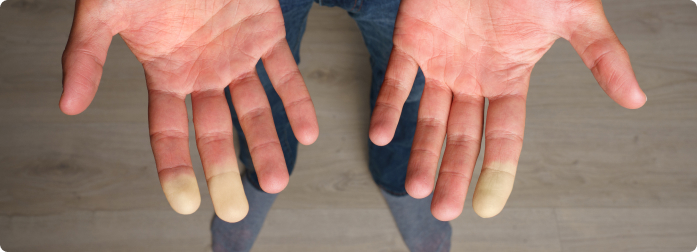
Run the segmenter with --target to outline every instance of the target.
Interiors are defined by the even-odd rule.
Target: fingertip
[[[302,137],[298,138],[299,143],[306,146],[311,145],[316,141],[318,137],[317,135],[313,136],[309,135],[303,135]]]
[[[493,193],[490,190],[477,188],[474,193],[473,198],[473,209],[477,215],[478,215],[482,218],[490,218],[495,216],[499,214],[503,209],[507,200],[507,197]]]
[[[245,204],[241,206],[237,206],[233,208],[226,209],[216,210],[216,215],[222,220],[229,223],[236,223],[244,219],[248,213],[249,208],[248,204]]]
[[[486,192],[485,193],[486,189],[476,189],[473,198],[473,209],[477,215],[483,218],[490,218],[495,216],[499,214],[503,209],[505,205],[506,200],[501,197],[497,195],[493,196]]]
[[[375,145],[380,146],[384,146],[390,143],[393,137],[394,132],[393,134],[388,133],[384,126],[380,125],[382,124],[372,124],[369,130],[369,137],[372,143],[373,142]]]
[[[76,115],[81,113],[85,111],[89,106],[94,98],[94,94],[88,97],[78,97],[81,95],[69,94],[64,93],[61,97],[59,103],[59,107],[64,114],[69,115]]]
[[[286,109],[290,123],[296,138],[302,145],[311,145],[316,141],[319,135],[319,127],[315,109],[308,95],[307,102],[299,103],[292,103],[298,105],[286,107]]]
[[[372,130],[369,134],[369,137],[372,143],[378,146],[384,146],[388,144],[389,144],[390,141],[387,138],[383,137],[382,136],[382,135],[377,133],[373,133],[373,131]]]
[[[170,205],[175,212],[184,215],[188,215],[196,212],[200,205],[201,199],[199,189],[195,177],[187,174],[168,174],[173,176],[161,175],[161,182],[163,191]]]
[[[76,106],[74,100],[68,98],[67,99],[65,94],[63,94],[60,99],[59,102],[59,107],[62,112],[67,115],[76,115],[81,113],[86,109]]]
[[[648,98],[646,94],[640,89],[637,87],[634,92],[632,92],[631,96],[630,94],[624,102],[625,103],[619,104],[628,109],[636,109],[640,108],[647,102]]]
[[[481,218],[490,218],[499,214],[503,209],[511,193],[515,179],[515,172],[517,168],[517,164],[514,162],[498,163],[500,162],[493,162],[484,167],[478,180],[473,197],[473,209]]]
[[[410,178],[405,182],[405,188],[408,194],[412,197],[416,199],[421,199],[425,198],[429,196],[433,190],[433,185],[427,181],[422,179]]]
[[[598,82],[605,91],[607,95],[613,99],[617,103],[623,107],[629,109],[637,109],[643,106],[647,102],[648,98],[639,85],[631,69],[626,74],[614,79],[606,79],[603,75],[599,75]]]
[[[314,143],[318,139],[319,133],[319,129],[317,124],[315,121],[315,123],[308,126],[303,130],[296,134],[296,137],[299,142],[304,145],[310,145]]]
[[[68,115],[76,115],[82,113],[91,103],[96,95],[101,76],[101,68],[97,69],[99,70],[87,71],[85,72],[91,72],[96,71],[98,73],[88,78],[79,74],[74,73],[76,70],[66,73],[63,82],[63,90],[59,102],[59,106],[62,112]],[[69,69],[80,69],[78,68],[72,67]]]
[[[442,221],[450,221],[456,218],[461,215],[463,208],[463,206],[455,206],[439,203],[441,202],[437,202],[434,201],[431,207],[431,211],[434,217],[439,220]]]
[[[395,109],[391,107],[385,105],[377,104],[373,112],[370,123],[369,133],[369,137],[374,144],[380,146],[384,146],[390,143],[393,138],[397,128],[401,114],[399,113],[395,113]]]
[[[482,218],[491,218],[499,214],[503,209],[503,207],[495,207],[491,205],[485,204],[473,204],[473,208],[476,214]]]
[[[440,171],[442,172],[438,178],[433,197],[431,207],[431,211],[435,218],[445,222],[456,218],[462,213],[469,183],[469,178],[465,178],[468,175],[458,176],[456,172],[444,172],[451,168],[447,166],[442,166]],[[470,173],[472,172],[464,171],[464,173]]]
[[[275,194],[279,193],[285,189],[289,182],[289,177],[288,173],[286,169],[281,172],[274,172],[276,173],[267,172],[264,174],[260,174],[258,173],[260,186],[263,191],[270,194]]]
[[[287,182],[285,183],[278,181],[276,182],[272,182],[260,183],[260,185],[263,191],[270,194],[277,194],[284,190],[287,185]]]
[[[182,215],[188,215],[192,214],[197,211],[200,205],[201,199],[200,195],[197,190],[196,192],[185,193],[180,195],[177,198],[170,202],[170,204],[174,211]]]
[[[208,179],[209,190],[216,214],[219,218],[227,222],[233,223],[241,221],[247,214],[249,210],[248,202],[245,194],[240,175],[238,172],[228,172],[214,176]]]
[[[448,221],[452,220],[456,218],[462,213],[464,205],[464,197],[459,197],[456,199],[453,198],[454,195],[460,194],[459,190],[460,188],[453,188],[443,187],[439,178],[439,183],[433,197],[431,207],[431,212],[435,218],[441,221]],[[466,191],[462,192],[462,193],[466,194]]]

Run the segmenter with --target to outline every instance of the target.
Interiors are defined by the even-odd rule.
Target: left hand
[[[393,137],[403,105],[409,93],[419,66],[423,71],[426,78],[406,180],[406,190],[414,199],[428,196],[432,190],[443,141],[447,133],[447,143],[431,207],[434,217],[444,221],[454,219],[461,213],[480,148],[483,128],[485,98],[489,99],[485,135],[486,143],[483,167],[473,197],[473,206],[478,215],[485,218],[496,216],[503,208],[511,192],[523,141],[526,99],[531,71],[536,63],[559,37],[569,40],[605,92],[620,105],[632,109],[640,108],[646,101],[646,97],[638,85],[627,54],[605,17],[600,0],[436,0],[430,1],[402,0],[395,27],[393,48],[385,79],[378,97],[370,125],[370,138],[377,145],[386,145]]]

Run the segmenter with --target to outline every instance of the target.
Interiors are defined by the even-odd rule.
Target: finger
[[[274,88],[283,102],[285,110],[294,133],[299,142],[305,145],[312,144],[318,138],[319,130],[315,110],[308,91],[296,63],[285,39],[281,39],[269,53],[262,58],[263,62]]]
[[[427,197],[432,191],[439,159],[446,131],[446,123],[448,118],[449,110],[452,98],[452,94],[449,89],[435,80],[431,80],[427,79],[420,104],[415,134],[409,161],[408,166],[405,184],[406,191],[413,197],[418,199]]]
[[[99,1],[77,1],[73,23],[68,42],[64,51],[62,60],[63,72],[63,92],[60,99],[59,106],[64,113],[70,115],[79,114],[87,108],[95,96],[101,77],[109,46],[113,35],[107,26],[101,20],[97,10]]]
[[[185,96],[161,91],[149,90],[149,119],[151,144],[162,188],[168,201],[173,209],[180,214],[191,214],[197,210],[201,200],[198,185],[193,171],[189,152],[188,129],[188,121],[185,102]]]
[[[232,120],[223,90],[209,90],[211,91],[196,92],[192,93],[192,99],[193,119],[195,128],[197,145],[201,159],[209,190],[216,214],[223,220],[229,222],[237,222],[243,219],[247,214],[249,207],[242,184],[233,143]]]
[[[525,95],[510,95],[495,99],[490,99],[486,121],[485,138],[485,153],[483,165],[473,196],[473,208],[478,215],[484,218],[492,217],[501,212],[512,190],[519,157],[522,149],[525,118]]]
[[[461,214],[468,188],[470,183],[481,145],[484,107],[484,98],[465,95],[454,95],[448,120],[446,147],[440,169],[431,208],[434,217],[442,221],[452,220]]]
[[[598,6],[593,18],[586,18],[579,20],[579,24],[576,29],[572,32],[569,40],[586,65],[592,72],[597,81],[606,94],[623,107],[634,109],[641,107],[647,100],[646,96],[639,86],[632,68],[629,57],[627,52],[619,40],[605,17],[601,6]]]
[[[384,80],[375,104],[372,114],[369,135],[372,142],[379,146],[383,146],[389,143],[394,136],[399,120],[403,106],[409,95],[418,71],[418,65],[413,58],[397,47],[394,47],[391,53]]]
[[[232,102],[239,119],[241,126],[247,140],[255,170],[258,175],[261,188],[268,193],[277,193],[283,190],[287,184],[289,177],[284,157],[275,127],[270,106],[264,90],[255,72],[253,72],[230,85],[230,90]]]

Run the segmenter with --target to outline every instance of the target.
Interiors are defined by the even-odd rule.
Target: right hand
[[[85,110],[95,96],[111,39],[116,33],[120,35],[144,67],[149,97],[149,118],[151,143],[162,188],[172,208],[181,215],[195,212],[200,204],[200,195],[191,162],[188,145],[188,122],[185,100],[186,94],[191,94],[196,139],[210,193],[216,213],[222,219],[229,222],[239,221],[246,216],[248,206],[242,185],[233,146],[231,117],[223,90],[229,85],[234,106],[246,136],[262,189],[269,193],[278,193],[287,185],[289,177],[268,101],[254,67],[261,58],[275,89],[283,101],[291,125],[299,142],[306,145],[314,142],[318,136],[318,127],[314,108],[302,78],[285,39],[284,22],[279,2],[274,0],[77,0],[73,25],[63,57],[63,92],[59,106],[65,114],[75,115]]]

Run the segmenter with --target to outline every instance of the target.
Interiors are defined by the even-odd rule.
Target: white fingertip
[[[214,176],[208,179],[208,186],[216,214],[221,219],[227,222],[233,223],[238,222],[244,218],[248,214],[249,207],[243,187],[240,174],[237,172],[232,171]]]
[[[173,179],[162,182],[162,189],[167,199],[174,211],[180,214],[186,215],[194,213],[200,205],[201,199],[197,182],[195,176],[185,175],[180,175]]]
[[[474,210],[480,217],[485,218],[494,217],[502,211],[512,191],[513,185],[514,183],[517,164],[512,162],[508,163],[493,162],[483,168],[477,183],[473,198],[473,206]]]

